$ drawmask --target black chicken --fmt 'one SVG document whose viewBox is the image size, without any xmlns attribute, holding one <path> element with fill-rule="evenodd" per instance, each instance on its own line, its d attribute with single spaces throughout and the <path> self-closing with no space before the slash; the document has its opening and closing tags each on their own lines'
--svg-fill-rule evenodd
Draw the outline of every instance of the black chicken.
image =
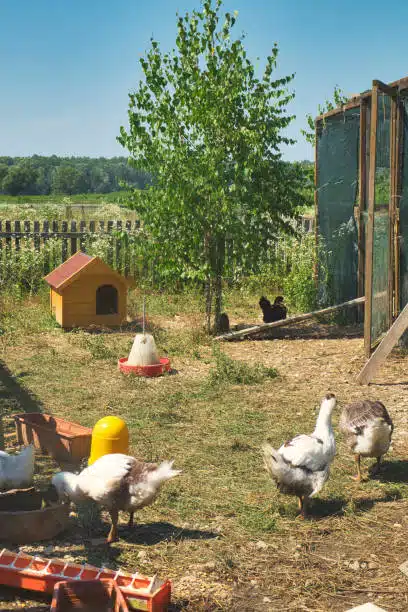
<svg viewBox="0 0 408 612">
<path fill-rule="evenodd" d="M 277 296 L 274 301 L 273 306 L 268 299 L 263 296 L 259 300 L 259 305 L 262 310 L 263 314 L 263 319 L 264 323 L 269 323 L 287 318 L 287 307 L 283 304 L 284 298 L 281 296 Z"/>
</svg>

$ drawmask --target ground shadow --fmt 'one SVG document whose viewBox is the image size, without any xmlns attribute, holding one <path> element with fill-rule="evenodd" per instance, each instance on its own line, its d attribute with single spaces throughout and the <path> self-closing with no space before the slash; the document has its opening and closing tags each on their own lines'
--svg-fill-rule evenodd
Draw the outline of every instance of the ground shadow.
<svg viewBox="0 0 408 612">
<path fill-rule="evenodd" d="M 232 338 L 228 341 L 240 342 L 246 340 L 252 340 L 254 341 L 280 339 L 287 340 L 310 339 L 345 339 L 362 338 L 364 334 L 363 326 L 358 324 L 350 325 L 339 325 L 322 323 L 314 320 L 315 321 L 307 321 L 296 324 L 292 324 L 285 326 L 263 330 L 248 336 Z M 249 328 L 252 324 L 240 324 L 231 329 L 231 331 L 238 331 Z"/>
<path fill-rule="evenodd" d="M 393 483 L 404 483 L 408 482 L 408 460 L 398 460 L 394 461 L 384 461 L 381 465 L 380 472 L 377 474 L 372 474 L 375 464 L 374 464 L 369 468 L 370 478 L 374 480 L 379 480 L 379 481 L 392 484 Z"/>
<path fill-rule="evenodd" d="M 84 539 L 84 547 L 86 552 L 87 562 L 92 565 L 99 567 L 103 564 L 110 568 L 115 570 L 119 569 L 117 562 L 117 558 L 122 554 L 121 543 L 129 543 L 142 546 L 153 546 L 161 542 L 168 540 L 197 539 L 213 539 L 219 537 L 219 534 L 210 531 L 190 529 L 184 529 L 167 522 L 156 522 L 158 523 L 136 524 L 132 529 L 125 526 L 119 526 L 119 541 L 110 545 L 105 542 L 109 529 L 108 525 L 105 523 L 102 529 L 97 528 L 93 531 L 94 543 L 90 540 Z"/>
<path fill-rule="evenodd" d="M 24 387 L 20 385 L 17 379 L 12 374 L 5 364 L 0 361 L 0 414 L 24 412 L 43 412 L 43 404 L 36 396 Z"/>
<path fill-rule="evenodd" d="M 167 540 L 184 540 L 188 539 L 197 540 L 206 540 L 218 538 L 219 534 L 211 531 L 195 529 L 182 528 L 167 522 L 155 522 L 157 523 L 137 524 L 131 529 L 124 527 L 120 530 L 119 534 L 126 542 L 145 546 L 154 545 Z"/>
<path fill-rule="evenodd" d="M 23 609 L 28 612 L 49 612 L 52 595 L 44 595 L 38 592 L 31 592 L 12 587 L 5 586 L 1 585 L 0 590 L 0 598 L 1 612 L 15 612 L 19 609 Z M 24 600 L 24 604 L 22 607 L 20 602 Z"/>
<path fill-rule="evenodd" d="M 369 383 L 371 387 L 379 386 L 380 387 L 399 386 L 408 386 L 408 381 L 402 381 L 400 382 L 395 382 L 381 383 L 371 382 Z"/>
<path fill-rule="evenodd" d="M 105 334 L 132 333 L 134 334 L 143 332 L 143 323 L 141 319 L 132 319 L 119 326 L 115 326 L 109 327 L 102 325 L 95 324 L 89 325 L 83 328 L 79 327 L 74 330 L 68 328 L 64 330 L 67 333 L 74 333 L 79 330 L 96 335 Z M 145 325 L 145 331 L 154 335 L 156 334 L 165 332 L 164 328 L 146 320 Z"/>
<path fill-rule="evenodd" d="M 317 498 L 312 500 L 310 504 L 310 509 L 309 518 L 312 519 L 317 520 L 326 518 L 330 516 L 342 516 L 346 514 L 347 507 L 350 502 L 352 502 L 354 513 L 359 513 L 366 512 L 372 509 L 376 504 L 381 503 L 393 502 L 400 497 L 400 494 L 397 492 L 392 494 L 388 494 L 383 497 L 377 498 L 369 498 L 353 499 L 339 498 L 323 499 Z"/>
</svg>

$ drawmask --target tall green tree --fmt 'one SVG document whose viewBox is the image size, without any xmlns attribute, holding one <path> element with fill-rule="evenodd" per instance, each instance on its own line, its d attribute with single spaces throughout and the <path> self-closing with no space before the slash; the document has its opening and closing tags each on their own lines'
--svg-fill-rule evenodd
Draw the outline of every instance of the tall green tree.
<svg viewBox="0 0 408 612">
<path fill-rule="evenodd" d="M 348 101 L 348 97 L 345 95 L 340 87 L 336 85 L 333 92 L 333 100 L 326 100 L 323 105 L 319 104 L 318 109 L 317 115 L 321 115 L 343 105 Z M 307 130 L 300 130 L 308 143 L 314 146 L 315 144 L 315 122 L 314 117 L 310 114 L 306 115 L 307 126 Z"/>
<path fill-rule="evenodd" d="M 29 193 L 34 188 L 37 176 L 37 170 L 27 163 L 21 163 L 23 164 L 10 166 L 8 171 L 2 181 L 2 188 L 5 193 L 15 196 L 17 195 Z"/>
<path fill-rule="evenodd" d="M 64 164 L 55 168 L 52 178 L 52 192 L 58 194 L 75 194 L 81 192 L 80 185 L 82 176 L 80 170 L 72 165 Z"/>
<path fill-rule="evenodd" d="M 294 75 L 281 78 L 274 76 L 279 49 L 274 46 L 259 77 L 244 47 L 243 36 L 233 38 L 237 14 L 226 13 L 221 23 L 221 0 L 204 0 L 199 10 L 178 17 L 176 47 L 172 52 L 162 52 L 157 40 L 151 40 L 151 47 L 141 62 L 144 78 L 129 96 L 129 130 L 121 128 L 119 142 L 128 149 L 134 165 L 150 172 L 154 179 L 153 184 L 142 193 L 135 194 L 133 204 L 138 211 L 152 244 L 156 265 L 161 265 L 161 271 L 206 281 L 207 324 L 209 329 L 213 307 L 217 329 L 222 306 L 222 282 L 227 266 L 226 245 L 228 241 L 228 256 L 234 258 L 236 267 L 243 271 L 252 269 L 260 260 L 280 229 L 291 230 L 289 221 L 303 201 L 299 191 L 303 176 L 300 166 L 283 162 L 280 151 L 281 145 L 294 143 L 283 134 L 292 119 L 285 109 L 294 96 L 287 89 Z"/>
</svg>

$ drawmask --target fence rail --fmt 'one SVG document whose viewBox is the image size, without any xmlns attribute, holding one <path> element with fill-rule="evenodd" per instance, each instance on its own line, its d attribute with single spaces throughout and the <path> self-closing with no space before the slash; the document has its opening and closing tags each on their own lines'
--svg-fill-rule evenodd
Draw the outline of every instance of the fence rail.
<svg viewBox="0 0 408 612">
<path fill-rule="evenodd" d="M 56 221 L 19 221 L 0 220 L 0 276 L 14 277 L 11 265 L 13 259 L 21 259 L 30 250 L 42 257 L 41 266 L 45 275 L 79 250 L 85 251 L 102 256 L 110 266 L 125 275 L 137 279 L 149 277 L 154 281 L 156 274 L 154 261 L 146 260 L 145 254 L 145 244 L 140 234 L 140 221 L 126 220 Z M 287 267 L 290 260 L 291 240 L 284 237 L 276 243 L 275 261 Z M 304 234 L 313 232 L 314 222 L 313 217 L 302 217 L 299 224 Z M 232 254 L 229 269 L 229 277 L 234 278 L 234 258 Z"/>
</svg>

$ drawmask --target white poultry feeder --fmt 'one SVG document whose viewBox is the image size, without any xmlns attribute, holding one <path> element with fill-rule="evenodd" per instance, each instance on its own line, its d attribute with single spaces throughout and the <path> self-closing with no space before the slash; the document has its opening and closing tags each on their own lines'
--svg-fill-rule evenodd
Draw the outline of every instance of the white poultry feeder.
<svg viewBox="0 0 408 612">
<path fill-rule="evenodd" d="M 162 375 L 165 371 L 170 370 L 170 360 L 167 358 L 159 358 L 154 338 L 151 334 L 147 334 L 144 330 L 145 322 L 145 314 L 143 311 L 143 333 L 136 335 L 130 352 L 128 358 L 120 358 L 118 362 L 118 367 L 120 371 L 126 374 L 133 374 L 139 376 L 145 376 L 149 377 Z"/>
<path fill-rule="evenodd" d="M 127 366 L 143 366 L 156 365 L 160 363 L 154 338 L 151 334 L 136 334 L 127 362 Z"/>
</svg>

